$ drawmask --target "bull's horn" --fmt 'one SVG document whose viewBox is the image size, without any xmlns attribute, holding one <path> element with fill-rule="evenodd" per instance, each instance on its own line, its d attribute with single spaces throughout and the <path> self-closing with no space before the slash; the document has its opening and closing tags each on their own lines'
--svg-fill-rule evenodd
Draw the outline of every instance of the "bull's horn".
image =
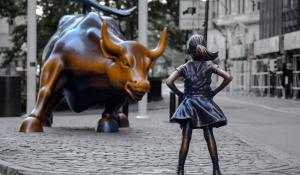
<svg viewBox="0 0 300 175">
<path fill-rule="evenodd" d="M 102 42 L 104 49 L 105 49 L 110 53 L 114 55 L 119 55 L 121 51 L 121 47 L 111 41 L 109 34 L 107 30 L 108 25 L 106 21 L 104 21 L 101 29 Z"/>
<path fill-rule="evenodd" d="M 122 10 L 118 9 L 114 9 L 100 4 L 96 1 L 94 0 L 71 0 L 78 3 L 83 3 L 85 5 L 89 7 L 93 7 L 98 10 L 102 11 L 106 13 L 116 15 L 122 17 L 124 17 L 132 15 L 133 13 L 137 8 L 135 6 L 130 9 Z"/>
<path fill-rule="evenodd" d="M 149 50 L 147 54 L 148 57 L 153 60 L 157 58 L 158 57 L 163 54 L 164 51 L 166 46 L 167 32 L 167 28 L 165 27 L 162 33 L 158 44 L 156 48 L 152 50 Z"/>
</svg>

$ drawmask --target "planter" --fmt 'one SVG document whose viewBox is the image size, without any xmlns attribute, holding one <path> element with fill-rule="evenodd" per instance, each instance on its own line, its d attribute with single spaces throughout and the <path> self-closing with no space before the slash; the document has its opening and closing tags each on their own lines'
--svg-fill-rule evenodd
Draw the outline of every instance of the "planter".
<svg viewBox="0 0 300 175">
<path fill-rule="evenodd" d="M 20 76 L 4 75 L 0 75 L 0 117 L 3 117 L 16 116 L 21 114 L 21 91 Z"/>
</svg>

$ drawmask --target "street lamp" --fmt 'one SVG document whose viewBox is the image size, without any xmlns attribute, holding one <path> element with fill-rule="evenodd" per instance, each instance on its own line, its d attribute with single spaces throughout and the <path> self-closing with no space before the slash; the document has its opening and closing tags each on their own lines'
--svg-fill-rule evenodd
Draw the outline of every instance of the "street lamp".
<svg viewBox="0 0 300 175">
<path fill-rule="evenodd" d="M 139 0 L 138 3 L 138 39 L 140 43 L 147 47 L 147 36 L 148 18 L 148 4 L 147 0 Z M 137 118 L 139 118 L 146 119 L 150 117 L 147 114 L 147 94 L 145 94 L 141 101 L 138 102 L 138 114 Z"/>
<path fill-rule="evenodd" d="M 36 42 L 37 38 L 36 15 L 36 0 L 28 0 L 27 5 L 28 5 L 27 10 L 27 24 L 28 28 L 27 33 L 27 80 L 27 102 L 26 113 L 30 113 L 34 106 L 36 98 Z"/>
<path fill-rule="evenodd" d="M 209 10 L 209 0 L 200 0 L 205 2 L 205 15 L 204 28 L 205 26 L 204 31 L 204 39 L 206 43 L 207 46 L 207 38 L 208 28 L 208 24 Z"/>
</svg>

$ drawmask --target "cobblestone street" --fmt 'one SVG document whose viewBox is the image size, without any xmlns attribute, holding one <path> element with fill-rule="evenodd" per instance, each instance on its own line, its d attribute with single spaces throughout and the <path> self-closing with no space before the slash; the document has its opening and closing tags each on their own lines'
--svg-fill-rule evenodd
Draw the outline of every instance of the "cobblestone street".
<svg viewBox="0 0 300 175">
<path fill-rule="evenodd" d="M 99 118 L 95 111 L 79 115 L 75 115 L 68 113 L 56 113 L 54 117 L 54 124 L 52 128 L 45 128 L 44 133 L 25 134 L 17 132 L 22 118 L 0 118 L 0 174 L 27 174 L 31 175 L 40 174 L 97 174 L 104 175 L 111 174 L 118 175 L 147 174 L 151 175 L 160 174 L 175 174 L 178 152 L 180 143 L 181 131 L 177 124 L 170 124 L 168 121 L 168 109 L 149 110 L 150 119 L 141 120 L 135 118 L 137 112 L 130 112 L 130 128 L 122 128 L 119 133 L 95 133 L 94 128 Z M 225 175 L 230 174 L 261 174 L 265 175 L 272 174 L 279 175 L 290 174 L 300 174 L 300 162 L 294 158 L 288 157 L 283 157 L 265 148 L 251 144 L 237 136 L 227 126 L 215 130 L 215 134 L 218 145 L 220 162 L 221 169 Z M 204 139 L 201 130 L 194 130 L 190 151 L 186 163 L 186 171 L 188 175 L 197 174 L 211 174 L 211 163 Z"/>
</svg>

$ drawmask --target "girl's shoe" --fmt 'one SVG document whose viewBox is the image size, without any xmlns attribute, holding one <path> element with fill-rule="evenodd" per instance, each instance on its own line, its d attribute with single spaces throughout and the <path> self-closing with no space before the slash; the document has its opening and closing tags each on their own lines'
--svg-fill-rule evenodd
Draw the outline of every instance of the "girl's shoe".
<svg viewBox="0 0 300 175">
<path fill-rule="evenodd" d="M 213 169 L 213 175 L 222 175 L 220 171 L 220 169 Z"/>
<path fill-rule="evenodd" d="M 184 175 L 184 167 L 182 166 L 177 166 L 177 170 L 176 174 L 179 175 Z"/>
</svg>

